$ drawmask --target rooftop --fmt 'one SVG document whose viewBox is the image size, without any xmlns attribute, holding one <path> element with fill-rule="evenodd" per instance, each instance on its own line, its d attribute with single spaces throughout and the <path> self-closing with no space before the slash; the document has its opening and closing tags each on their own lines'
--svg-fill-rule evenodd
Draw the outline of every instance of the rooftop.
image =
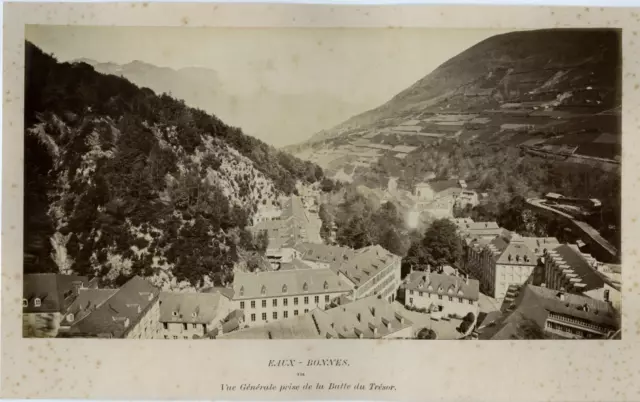
<svg viewBox="0 0 640 402">
<path fill-rule="evenodd" d="M 76 322 L 71 326 L 70 334 L 75 335 L 121 338 L 125 336 L 131 328 L 135 326 L 145 312 L 158 298 L 159 290 L 153 286 L 146 280 L 138 276 L 134 276 L 111 296 L 108 300 L 94 310 L 83 319 Z"/>
<path fill-rule="evenodd" d="M 565 244 L 547 252 L 549 258 L 553 259 L 556 264 L 560 266 L 564 265 L 571 270 L 583 285 L 581 291 L 587 291 L 604 287 L 605 283 L 603 277 L 597 273 L 595 268 L 591 265 L 597 262 L 593 258 L 591 264 L 579 250 L 568 245 Z"/>
<path fill-rule="evenodd" d="M 479 299 L 479 281 L 474 279 L 465 279 L 457 276 L 419 271 L 415 271 L 410 274 L 405 288 L 409 290 L 439 294 L 449 294 L 458 297 L 476 301 Z"/>
<path fill-rule="evenodd" d="M 162 292 L 159 297 L 160 309 L 160 314 L 159 321 L 165 323 L 188 323 L 207 324 L 213 321 L 218 315 L 222 297 L 220 293 L 192 293 Z"/>
<path fill-rule="evenodd" d="M 53 273 L 36 273 L 34 274 L 25 274 L 23 280 L 23 298 L 27 300 L 28 306 L 22 309 L 26 313 L 55 312 L 64 312 L 74 299 L 74 287 L 88 286 L 89 282 L 87 277 L 74 275 L 65 275 Z M 40 306 L 36 307 L 33 300 L 40 299 Z"/>
<path fill-rule="evenodd" d="M 239 272 L 235 274 L 233 286 L 236 300 L 241 300 L 259 298 L 288 296 L 310 294 L 341 292 L 347 292 L 351 289 L 330 269 L 326 268 L 319 268 L 319 269 L 289 270 L 285 270 L 251 273 L 243 273 Z"/>
<path fill-rule="evenodd" d="M 521 288 L 514 302 L 515 309 L 511 312 L 493 318 L 493 323 L 489 322 L 489 316 L 483 323 L 484 328 L 480 333 L 480 339 L 513 339 L 518 337 L 519 327 L 527 321 L 534 323 L 541 329 L 545 329 L 545 323 L 550 313 L 554 313 L 559 315 L 582 320 L 597 325 L 613 329 L 619 328 L 619 323 L 614 308 L 607 303 L 584 296 L 562 292 L 551 289 L 530 285 Z"/>
<path fill-rule="evenodd" d="M 516 265 L 529 265 L 533 266 L 537 264 L 537 259 L 534 253 L 523 243 L 514 242 L 510 242 L 498 258 L 496 262 L 499 264 Z"/>
<path fill-rule="evenodd" d="M 385 268 L 396 261 L 400 258 L 378 245 L 373 245 L 355 251 L 354 256 L 338 267 L 332 267 L 335 271 L 344 274 L 354 285 L 359 286 L 365 283 Z"/>
<path fill-rule="evenodd" d="M 295 246 L 294 248 L 302 254 L 302 259 L 310 261 L 332 264 L 341 264 L 353 258 L 356 252 L 349 248 L 324 244 L 306 243 L 302 243 Z"/>
</svg>

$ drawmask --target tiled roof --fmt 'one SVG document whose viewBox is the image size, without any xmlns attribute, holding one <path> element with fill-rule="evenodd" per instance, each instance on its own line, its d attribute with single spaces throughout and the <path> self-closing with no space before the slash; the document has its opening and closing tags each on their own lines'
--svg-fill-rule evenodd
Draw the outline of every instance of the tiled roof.
<svg viewBox="0 0 640 402">
<path fill-rule="evenodd" d="M 191 323 L 206 324 L 212 322 L 218 314 L 221 302 L 221 293 L 192 293 L 162 292 L 159 297 L 160 309 L 159 307 L 160 314 L 159 321 L 169 323 Z"/>
<path fill-rule="evenodd" d="M 135 326 L 142 316 L 158 298 L 159 290 L 143 278 L 135 276 L 126 283 L 104 303 L 83 319 L 73 324 L 70 330 L 71 334 L 86 336 L 110 337 L 119 338 L 123 337 Z M 128 321 L 128 325 L 124 325 Z"/>
<path fill-rule="evenodd" d="M 66 310 L 64 320 L 61 325 L 69 326 L 85 317 L 97 308 L 101 306 L 115 294 L 117 293 L 117 289 L 79 289 L 78 295 L 70 306 Z"/>
<path fill-rule="evenodd" d="M 446 274 L 430 273 L 422 271 L 415 271 L 410 274 L 405 289 L 436 294 L 449 295 L 466 299 L 477 301 L 479 297 L 479 281 L 474 279 L 468 279 L 468 281 L 463 278 Z"/>
<path fill-rule="evenodd" d="M 496 263 L 500 264 L 515 265 L 521 265 L 534 266 L 538 263 L 535 255 L 524 243 L 514 242 L 510 242 L 497 259 Z"/>
<path fill-rule="evenodd" d="M 234 296 L 234 292 L 233 289 L 224 287 L 211 287 L 202 290 L 203 293 L 214 293 L 218 292 L 219 293 L 223 296 L 231 300 Z"/>
<path fill-rule="evenodd" d="M 381 271 L 400 258 L 386 250 L 382 247 L 378 245 L 373 245 L 357 250 L 352 258 L 345 263 L 332 269 L 343 274 L 352 282 L 357 286 L 362 285 Z"/>
<path fill-rule="evenodd" d="M 559 241 L 554 237 L 529 237 L 515 236 L 511 238 L 511 242 L 515 242 L 524 243 L 537 257 L 543 254 L 545 249 L 550 250 L 560 246 Z"/>
<path fill-rule="evenodd" d="M 351 289 L 330 269 L 326 268 L 319 268 L 317 269 L 295 270 L 274 271 L 251 273 L 236 273 L 234 277 L 234 286 L 235 300 L 271 297 L 277 297 L 297 295 L 326 293 L 335 292 L 346 292 Z"/>
<path fill-rule="evenodd" d="M 291 247 L 301 240 L 300 230 L 296 224 L 295 220 L 291 218 L 287 218 L 286 220 L 264 221 L 257 224 L 251 228 L 253 233 L 257 233 L 266 230 L 269 239 L 268 248 L 271 249 L 279 249 L 285 247 Z"/>
<path fill-rule="evenodd" d="M 35 274 L 25 274 L 23 280 L 23 298 L 27 300 L 28 306 L 23 308 L 23 312 L 28 313 L 57 312 L 64 312 L 73 300 L 74 281 L 80 283 L 86 287 L 89 283 L 88 278 L 83 276 L 55 274 L 56 273 L 37 273 Z M 37 307 L 33 304 L 36 298 L 40 299 L 41 306 Z"/>
<path fill-rule="evenodd" d="M 496 258 L 501 255 L 508 246 L 509 244 L 503 239 L 499 237 L 496 237 L 489 242 L 487 246 L 492 253 L 496 256 Z"/>
<path fill-rule="evenodd" d="M 312 267 L 302 261 L 298 259 L 295 259 L 290 262 L 285 262 L 280 264 L 280 268 L 279 268 L 281 271 L 286 270 L 307 269 L 312 269 Z"/>
<path fill-rule="evenodd" d="M 539 328 L 544 329 L 549 312 L 584 320 L 597 325 L 601 325 L 610 328 L 618 328 L 619 324 L 615 311 L 612 306 L 605 302 L 593 299 L 585 296 L 567 293 L 563 292 L 564 300 L 559 299 L 559 291 L 532 285 L 528 285 L 522 288 L 514 301 L 515 309 L 510 313 L 505 313 L 490 324 L 486 318 L 483 324 L 484 328 L 480 332 L 480 339 L 512 339 L 517 332 L 520 325 L 527 320 L 536 324 Z M 588 311 L 583 308 L 588 305 Z"/>
<path fill-rule="evenodd" d="M 302 254 L 302 259 L 315 262 L 319 262 L 331 264 L 342 264 L 352 259 L 355 254 L 355 251 L 349 248 L 323 244 L 305 243 L 301 243 L 293 247 Z"/>
<path fill-rule="evenodd" d="M 324 338 L 356 338 L 377 339 L 407 328 L 414 324 L 396 310 L 392 304 L 375 296 L 371 296 L 324 311 L 315 309 L 312 313 L 320 334 Z"/>
<path fill-rule="evenodd" d="M 575 249 L 568 245 L 564 244 L 548 252 L 548 254 L 558 266 L 566 265 L 585 286 L 582 287 L 582 291 L 587 291 L 603 287 L 605 283 L 603 277 L 596 272 L 596 271 L 586 259 L 584 255 L 580 251 Z"/>
</svg>

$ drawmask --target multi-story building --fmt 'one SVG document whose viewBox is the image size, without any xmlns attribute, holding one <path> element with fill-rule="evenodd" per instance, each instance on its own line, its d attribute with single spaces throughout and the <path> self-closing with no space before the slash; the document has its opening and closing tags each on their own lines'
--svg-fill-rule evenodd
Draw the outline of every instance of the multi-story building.
<svg viewBox="0 0 640 402">
<path fill-rule="evenodd" d="M 324 311 L 320 309 L 313 310 L 303 315 L 244 329 L 220 336 L 224 339 L 366 339 L 389 339 L 393 338 L 408 339 L 413 337 L 413 323 L 409 320 L 390 303 L 374 296 L 365 298 Z"/>
<path fill-rule="evenodd" d="M 478 280 L 443 274 L 433 273 L 426 271 L 414 271 L 408 276 L 406 285 L 404 286 L 405 292 L 405 305 L 407 306 L 441 312 L 444 315 L 451 315 L 463 317 L 470 313 L 477 317 L 479 308 L 479 282 Z"/>
<path fill-rule="evenodd" d="M 620 283 L 613 280 L 603 271 L 605 266 L 589 255 L 583 253 L 574 245 L 562 245 L 544 253 L 545 278 L 545 286 L 550 289 L 563 290 L 570 293 L 581 294 L 615 305 L 619 309 L 621 304 Z"/>
<path fill-rule="evenodd" d="M 303 314 L 315 308 L 323 309 L 331 303 L 333 299 L 351 292 L 351 288 L 332 269 L 322 268 L 315 269 L 290 269 L 266 272 L 248 273 L 235 273 L 233 286 L 235 307 L 245 312 L 245 323 L 250 326 L 259 325 Z"/>
<path fill-rule="evenodd" d="M 332 266 L 332 269 L 349 284 L 353 291 L 350 297 L 354 300 L 365 298 L 372 295 L 391 302 L 395 300 L 397 291 L 401 284 L 401 257 L 393 254 L 378 245 L 365 247 L 355 251 L 352 257 L 347 260 L 343 264 Z"/>
<path fill-rule="evenodd" d="M 219 292 L 209 293 L 192 293 L 162 292 L 159 297 L 160 315 L 159 320 L 162 327 L 162 334 L 164 339 L 191 339 L 195 337 L 202 337 L 221 323 L 233 310 L 233 302 Z"/>
<path fill-rule="evenodd" d="M 123 338 L 152 339 L 160 338 L 161 327 L 159 321 L 159 290 L 152 285 L 145 279 L 135 276 L 118 289 L 88 289 L 80 293 L 79 297 L 67 310 L 61 325 L 60 335 L 74 337 Z"/>
<path fill-rule="evenodd" d="M 504 298 L 510 285 L 522 285 L 528 281 L 538 263 L 538 259 L 525 243 L 516 240 L 508 242 L 500 236 L 491 240 L 481 239 L 471 242 L 467 250 L 465 269 L 480 281 L 480 290 L 494 298 L 500 299 Z"/>
<path fill-rule="evenodd" d="M 478 330 L 480 339 L 494 339 L 498 340 L 551 338 L 570 339 L 609 339 L 620 327 L 620 317 L 613 307 L 608 303 L 585 296 L 532 285 L 525 285 L 519 290 L 515 299 L 504 313 L 491 316 L 491 322 L 483 321 Z"/>
<path fill-rule="evenodd" d="M 78 296 L 80 289 L 95 285 L 95 281 L 89 282 L 88 278 L 83 276 L 57 274 L 53 273 L 24 274 L 23 287 L 23 298 L 22 302 L 23 312 L 22 316 L 23 322 L 23 337 L 57 337 L 63 314 Z"/>
</svg>

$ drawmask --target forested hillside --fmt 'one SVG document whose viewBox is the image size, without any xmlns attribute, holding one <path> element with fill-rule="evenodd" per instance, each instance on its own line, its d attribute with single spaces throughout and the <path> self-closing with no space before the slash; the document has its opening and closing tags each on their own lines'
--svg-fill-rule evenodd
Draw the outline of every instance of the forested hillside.
<svg viewBox="0 0 640 402">
<path fill-rule="evenodd" d="M 232 279 L 232 268 L 242 251 L 258 251 L 260 242 L 244 229 L 258 204 L 274 203 L 279 195 L 294 193 L 297 179 L 310 183 L 323 179 L 323 172 L 318 166 L 281 152 L 200 110 L 186 107 L 183 102 L 134 85 L 121 77 L 99 74 L 86 63 L 60 63 L 30 43 L 26 43 L 25 108 L 25 272 L 71 271 L 80 274 L 100 277 L 105 285 L 121 283 L 133 275 L 142 275 L 166 286 L 225 284 Z"/>
</svg>

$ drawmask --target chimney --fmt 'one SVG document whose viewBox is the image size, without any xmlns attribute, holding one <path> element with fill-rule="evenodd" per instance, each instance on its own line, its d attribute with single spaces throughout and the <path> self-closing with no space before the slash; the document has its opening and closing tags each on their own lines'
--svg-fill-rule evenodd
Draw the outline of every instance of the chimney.
<svg viewBox="0 0 640 402">
<path fill-rule="evenodd" d="M 395 315 L 395 317 L 400 323 L 404 323 L 404 317 L 400 314 L 396 312 Z"/>
</svg>

